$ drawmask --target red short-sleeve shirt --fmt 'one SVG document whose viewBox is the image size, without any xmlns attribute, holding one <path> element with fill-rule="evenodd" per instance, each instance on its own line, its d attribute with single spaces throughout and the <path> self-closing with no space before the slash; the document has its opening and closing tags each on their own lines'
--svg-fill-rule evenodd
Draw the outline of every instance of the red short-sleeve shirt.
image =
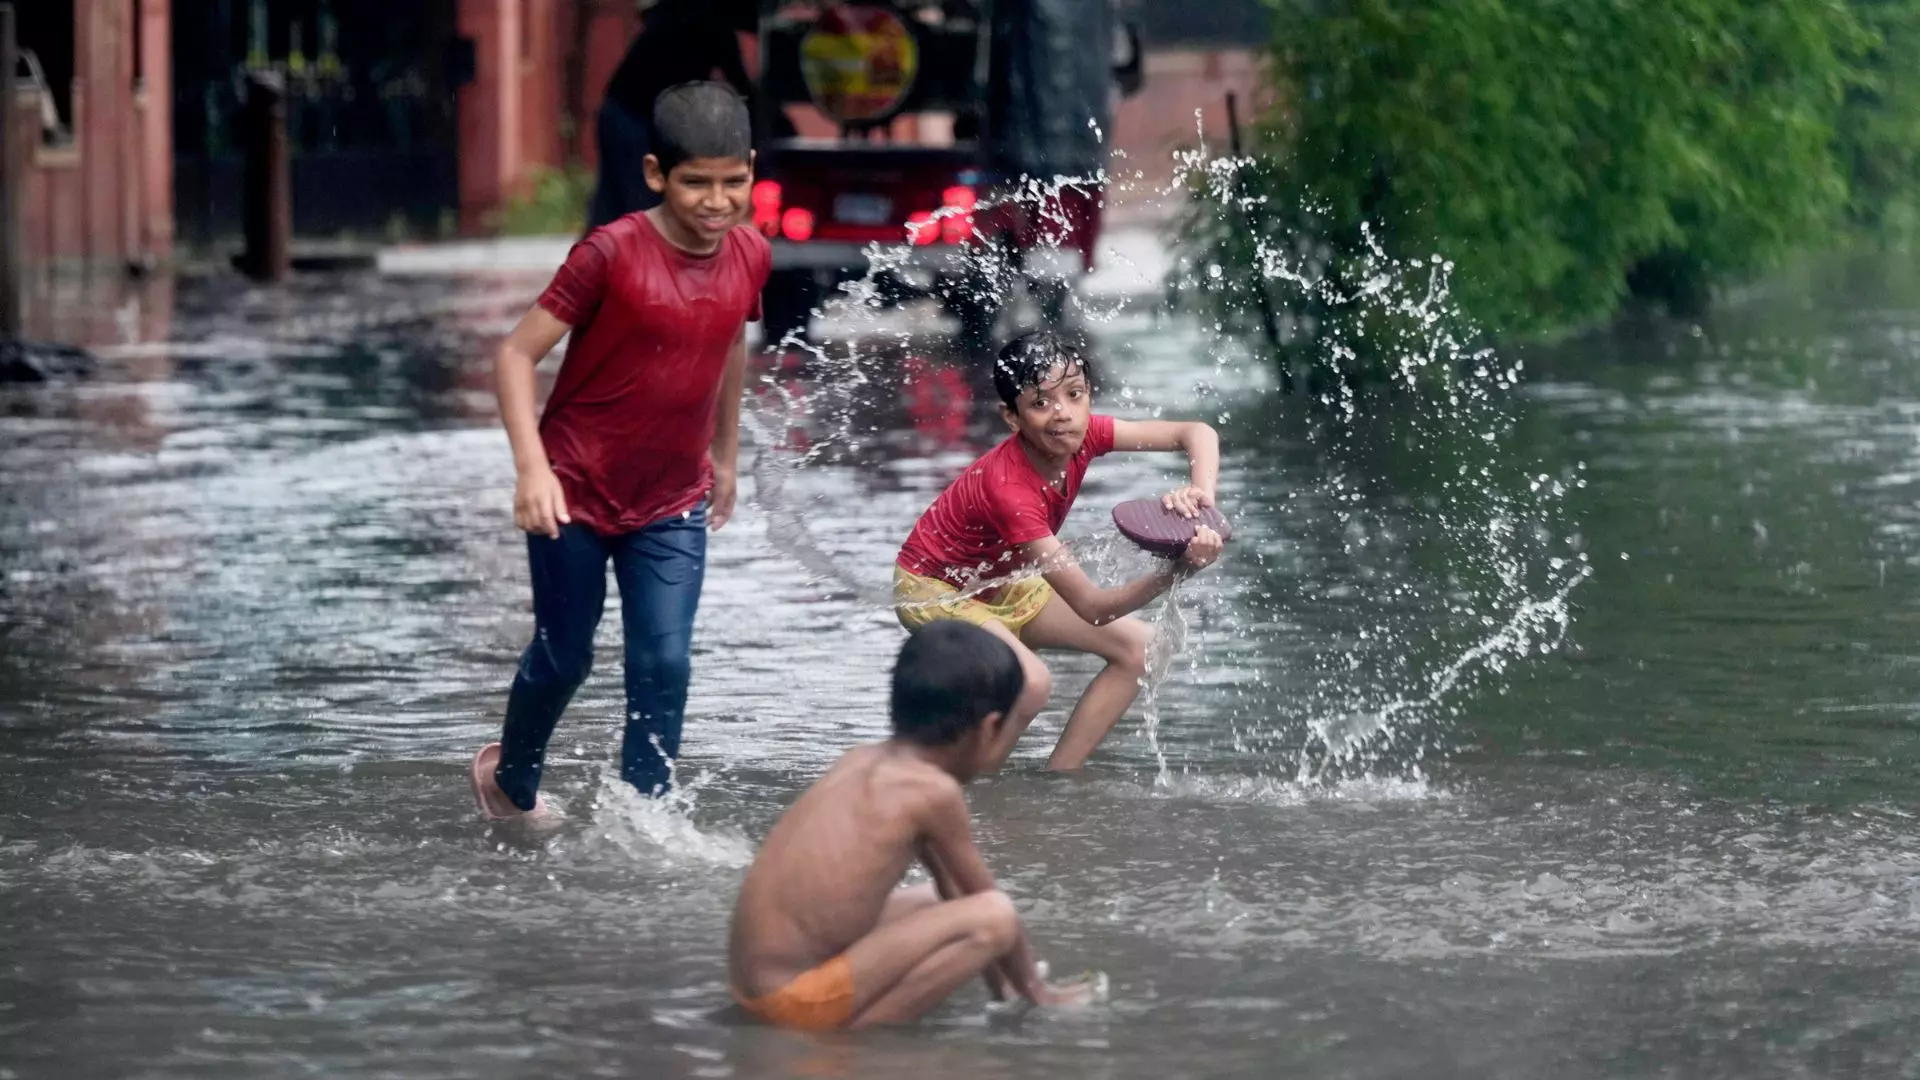
<svg viewBox="0 0 1920 1080">
<path fill-rule="evenodd" d="M 1017 546 L 1058 533 L 1070 511 L 1091 461 L 1114 449 L 1114 418 L 1098 414 L 1091 416 L 1085 438 L 1066 469 L 1063 489 L 1053 487 L 1035 471 L 1015 434 L 976 461 L 939 496 L 919 520 L 899 554 L 896 564 L 912 573 L 941 579 L 961 588 L 977 577 L 998 575 L 1016 569 L 1020 561 Z"/>
<path fill-rule="evenodd" d="M 602 227 L 576 244 L 537 304 L 573 329 L 568 349 L 540 423 L 542 442 L 563 490 L 571 518 L 606 536 L 630 532 L 696 506 L 713 482 L 708 451 L 714 432 L 719 389 L 729 353 L 747 321 L 760 319 L 759 297 L 770 270 L 771 246 L 755 229 L 734 228 L 711 255 L 693 255 L 667 243 L 644 213 L 634 213 Z"/>
</svg>

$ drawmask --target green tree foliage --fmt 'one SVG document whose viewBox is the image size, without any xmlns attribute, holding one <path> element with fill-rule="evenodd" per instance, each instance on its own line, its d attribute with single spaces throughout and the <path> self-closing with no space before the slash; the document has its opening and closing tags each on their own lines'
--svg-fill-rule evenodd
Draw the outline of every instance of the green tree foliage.
<svg viewBox="0 0 1920 1080">
<path fill-rule="evenodd" d="M 510 236 L 559 235 L 578 235 L 585 227 L 595 180 L 592 173 L 580 167 L 562 170 L 539 167 L 533 169 L 524 190 L 511 196 L 491 217 L 489 224 L 498 234 Z"/>
<path fill-rule="evenodd" d="M 1920 237 L 1920 3 L 1915 0 L 1854 0 L 1852 7 L 1862 26 L 1873 36 L 1870 47 L 1861 55 L 1850 80 L 1839 135 L 1839 150 L 1852 182 L 1848 211 L 1850 219 L 1871 236 L 1902 247 Z"/>
<path fill-rule="evenodd" d="M 1221 275 L 1193 274 L 1189 291 L 1244 319 L 1256 248 L 1284 251 L 1337 289 L 1276 289 L 1294 325 L 1338 330 L 1363 273 L 1440 254 L 1452 263 L 1451 288 L 1461 310 L 1476 325 L 1504 334 L 1552 331 L 1608 316 L 1633 292 L 1686 311 L 1701 305 L 1711 284 L 1749 274 L 1831 234 L 1848 216 L 1865 223 L 1912 213 L 1920 139 L 1920 0 L 1351 0 L 1272 0 L 1277 10 L 1272 67 L 1280 107 L 1258 127 L 1258 160 L 1227 184 L 1218 169 L 1209 173 L 1181 230 L 1195 262 L 1231 268 Z"/>
</svg>

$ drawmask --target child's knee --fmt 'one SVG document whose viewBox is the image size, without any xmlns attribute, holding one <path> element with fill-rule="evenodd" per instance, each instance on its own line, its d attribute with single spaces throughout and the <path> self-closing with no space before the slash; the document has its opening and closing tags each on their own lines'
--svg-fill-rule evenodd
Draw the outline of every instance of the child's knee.
<svg viewBox="0 0 1920 1080">
<path fill-rule="evenodd" d="M 591 673 L 593 662 L 592 642 L 565 644 L 556 643 L 549 635 L 542 633 L 529 648 L 522 662 L 521 675 L 531 682 L 556 685 L 572 690 L 583 684 Z"/>
<path fill-rule="evenodd" d="M 1128 619 L 1117 624 L 1119 639 L 1115 653 L 1108 658 L 1110 663 L 1137 676 L 1144 675 L 1147 669 L 1149 651 L 1153 638 L 1153 629 L 1136 620 Z"/>
<path fill-rule="evenodd" d="M 1020 925 L 1017 909 L 1007 894 L 998 890 L 991 890 L 968 898 L 967 902 L 978 908 L 969 930 L 976 941 L 993 955 L 999 955 L 1012 948 L 1018 937 Z"/>
<path fill-rule="evenodd" d="M 631 642 L 626 649 L 626 662 L 630 676 L 656 687 L 666 688 L 683 687 L 690 681 L 691 671 L 690 649 L 685 639 L 676 636 L 637 639 Z"/>
</svg>

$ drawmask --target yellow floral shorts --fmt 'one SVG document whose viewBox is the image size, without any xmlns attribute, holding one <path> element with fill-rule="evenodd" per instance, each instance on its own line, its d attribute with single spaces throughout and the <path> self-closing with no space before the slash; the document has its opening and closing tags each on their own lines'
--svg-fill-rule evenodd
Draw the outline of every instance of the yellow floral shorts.
<svg viewBox="0 0 1920 1080">
<path fill-rule="evenodd" d="M 997 620 L 1019 637 L 1026 625 L 1038 615 L 1055 593 L 1042 576 L 1034 576 L 972 596 L 961 598 L 958 589 L 942 580 L 918 575 L 896 566 L 894 577 L 894 600 L 896 614 L 903 627 L 912 630 L 939 619 L 956 619 L 978 625 Z"/>
</svg>

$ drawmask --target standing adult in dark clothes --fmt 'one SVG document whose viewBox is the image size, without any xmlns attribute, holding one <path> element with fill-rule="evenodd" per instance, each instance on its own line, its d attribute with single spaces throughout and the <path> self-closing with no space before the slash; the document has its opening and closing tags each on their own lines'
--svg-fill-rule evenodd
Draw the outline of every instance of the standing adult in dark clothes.
<svg viewBox="0 0 1920 1080">
<path fill-rule="evenodd" d="M 598 181 L 590 209 L 589 231 L 629 213 L 653 208 L 661 199 L 645 182 L 643 163 L 653 144 L 647 120 L 660 93 L 671 86 L 712 79 L 715 73 L 745 97 L 751 90 L 736 34 L 756 28 L 758 8 L 757 0 L 660 0 L 644 12 L 642 27 L 608 85 L 597 117 Z"/>
</svg>

